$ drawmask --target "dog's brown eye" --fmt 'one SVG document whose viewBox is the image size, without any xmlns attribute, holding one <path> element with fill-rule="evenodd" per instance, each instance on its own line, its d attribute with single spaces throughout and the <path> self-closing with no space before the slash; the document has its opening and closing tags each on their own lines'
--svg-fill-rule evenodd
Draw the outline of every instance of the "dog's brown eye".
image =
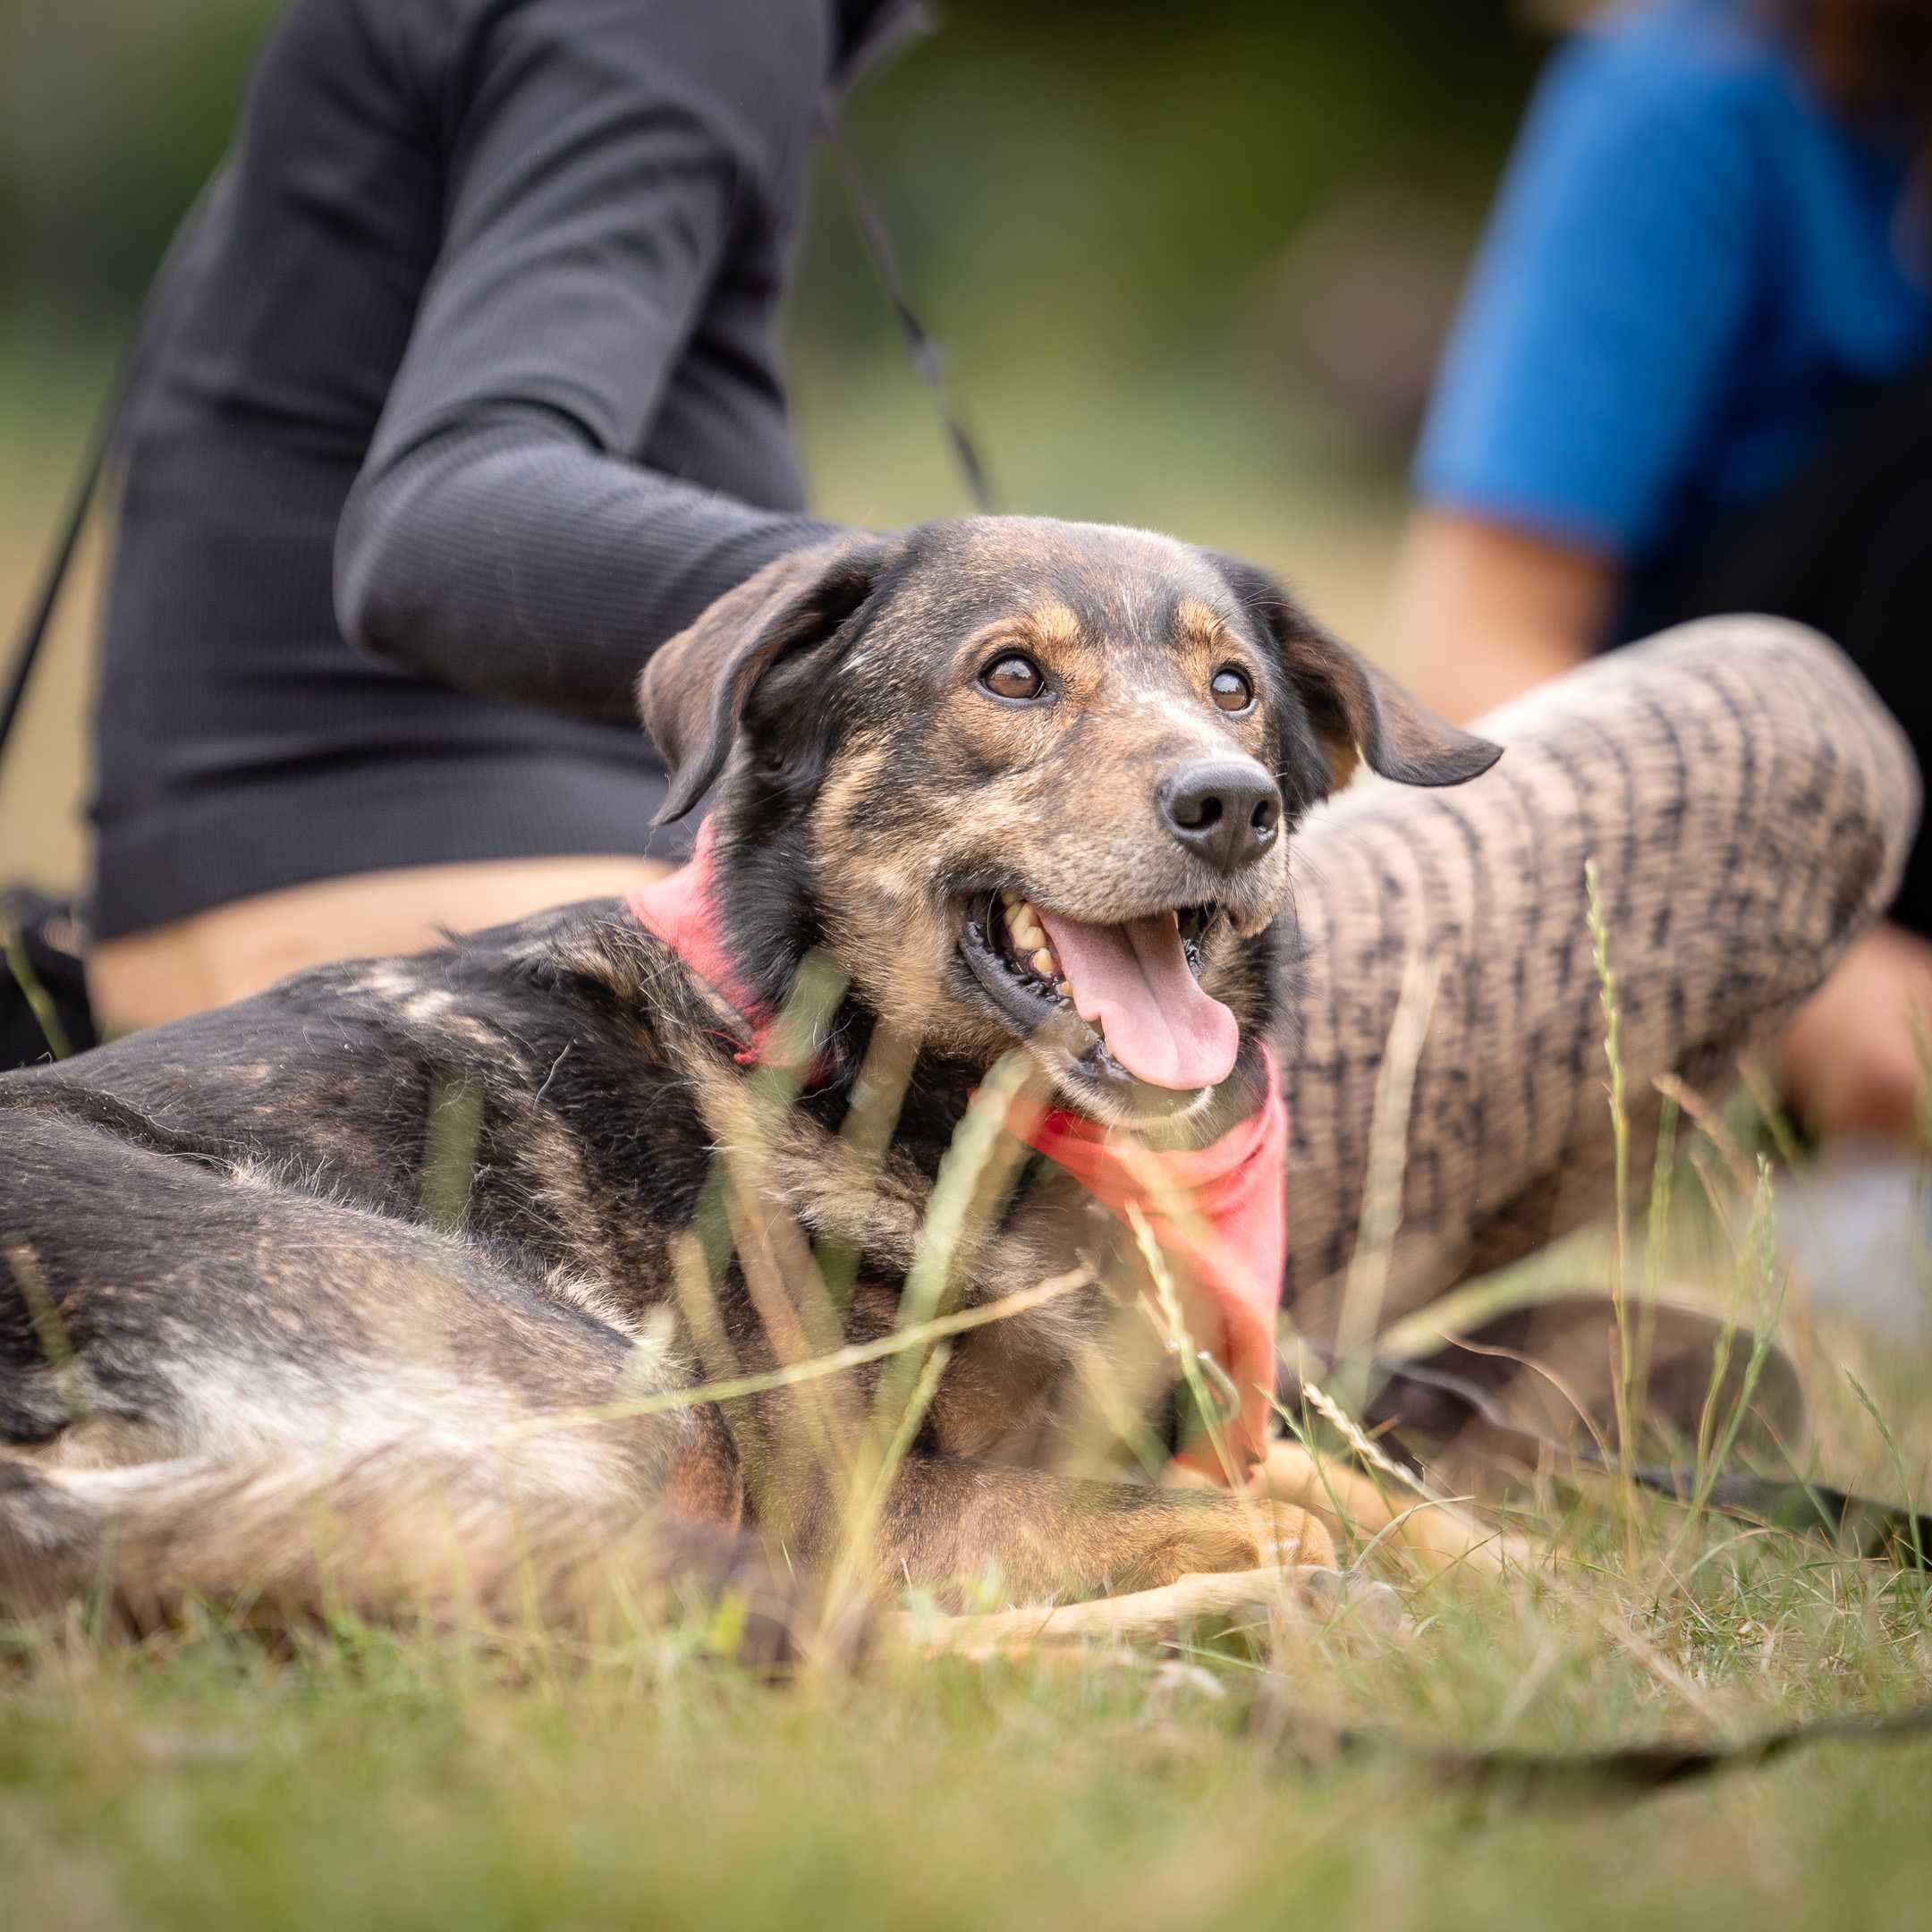
<svg viewBox="0 0 1932 1932">
<path fill-rule="evenodd" d="M 1253 700 L 1253 687 L 1248 676 L 1237 668 L 1224 665 L 1213 674 L 1210 682 L 1210 693 L 1216 707 L 1226 712 L 1233 713 L 1245 710 Z"/>
<path fill-rule="evenodd" d="M 1045 674 L 1031 659 L 1019 653 L 1007 653 L 992 661 L 980 674 L 980 683 L 994 695 L 1008 699 L 1025 700 L 1038 698 L 1045 688 Z"/>
</svg>

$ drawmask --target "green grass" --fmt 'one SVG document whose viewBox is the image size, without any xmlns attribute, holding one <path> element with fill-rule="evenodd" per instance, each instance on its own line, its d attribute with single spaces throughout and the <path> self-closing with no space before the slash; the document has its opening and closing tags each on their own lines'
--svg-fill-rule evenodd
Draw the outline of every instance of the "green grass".
<svg viewBox="0 0 1932 1932">
<path fill-rule="evenodd" d="M 1734 1734 L 1806 1711 L 1894 1707 L 1922 1694 L 1925 1620 L 1916 1589 L 1748 1538 L 1707 1554 L 1682 1597 L 1573 1559 L 1555 1585 L 1422 1593 L 1423 1631 L 1399 1648 L 1317 1640 L 1253 1665 L 1213 1665 L 1223 1696 L 1163 1683 L 1157 1668 L 933 1665 L 782 1693 L 642 1651 L 537 1674 L 422 1640 L 329 1650 L 283 1666 L 215 1637 L 152 1659 L 77 1647 L 25 1670 L 0 1714 L 0 1907 L 20 1926 L 737 1924 L 945 1925 L 1228 1924 L 1315 1913 L 1334 1925 L 1868 1923 L 1922 1896 L 1932 1876 L 1932 1743 L 1841 1746 L 1634 1805 L 1592 1798 L 1555 1809 L 1525 1793 L 1465 1792 L 1399 1754 L 1325 1764 L 1321 1721 L 1335 1716 L 1426 1741 L 1572 1747 L 1659 1733 Z"/>
<path fill-rule="evenodd" d="M 16 1635 L 0 1695 L 0 1924 L 17 1926 L 1039 1925 L 1677 1926 L 1918 1923 L 1932 1876 L 1932 1740 L 1830 1745 L 1635 1802 L 1605 1791 L 1470 1786 L 1444 1777 L 1427 1755 L 1448 1746 L 1571 1751 L 1664 1737 L 1732 1740 L 1823 1713 L 1899 1710 L 1928 1697 L 1932 1635 L 1924 1580 L 1747 1525 L 1640 1499 L 1631 1536 L 1610 1500 L 1569 1498 L 1527 1520 L 1552 1547 L 1535 1575 L 1428 1580 L 1395 1566 L 1414 1631 L 1399 1641 L 1337 1628 L 1199 1646 L 1186 1672 L 1157 1655 L 982 1664 L 881 1657 L 858 1674 L 769 1688 L 697 1656 L 690 1631 L 640 1638 L 589 1654 L 540 1637 L 486 1648 L 465 1639 L 342 1630 L 280 1656 L 213 1626 L 127 1649 L 84 1634 Z M 1883 1432 L 1844 1373 L 1852 1345 L 1833 1335 L 1812 1356 L 1821 1470 L 1885 1488 L 1927 1462 L 1927 1426 L 1895 1402 L 1919 1365 L 1866 1360 L 1852 1369 L 1886 1418 Z M 1386 1744 L 1335 1754 L 1343 1728 Z"/>
</svg>

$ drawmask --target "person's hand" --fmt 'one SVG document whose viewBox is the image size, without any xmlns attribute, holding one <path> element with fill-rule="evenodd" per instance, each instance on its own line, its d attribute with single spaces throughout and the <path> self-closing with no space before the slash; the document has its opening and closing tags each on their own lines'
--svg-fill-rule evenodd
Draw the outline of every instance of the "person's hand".
<svg viewBox="0 0 1932 1932">
<path fill-rule="evenodd" d="M 1779 1045 L 1778 1065 L 1787 1105 L 1807 1129 L 1823 1137 L 1859 1133 L 1906 1142 L 1924 1140 L 1928 1050 L 1932 1047 L 1932 943 L 1887 922 L 1862 937 L 1791 1023 Z"/>
</svg>

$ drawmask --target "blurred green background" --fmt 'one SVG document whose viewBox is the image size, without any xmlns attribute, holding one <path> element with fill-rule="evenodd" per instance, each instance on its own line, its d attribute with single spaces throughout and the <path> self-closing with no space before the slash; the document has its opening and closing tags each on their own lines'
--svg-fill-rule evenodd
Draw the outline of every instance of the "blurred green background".
<svg viewBox="0 0 1932 1932">
<path fill-rule="evenodd" d="M 1402 467 L 1463 263 L 1544 45 L 1537 9 L 1500 0 L 1240 0 L 1190 6 L 1173 0 L 953 0 L 932 36 L 869 78 L 848 106 L 849 142 L 890 222 L 907 282 L 948 352 L 949 378 L 1009 508 L 1152 525 L 1246 552 L 1291 575 L 1324 614 L 1375 649 L 1401 497 Z M 11 641 L 100 390 L 167 234 L 225 145 L 251 60 L 282 0 L 0 0 L 0 636 Z M 817 506 L 833 516 L 890 526 L 964 506 L 924 394 L 910 373 L 834 175 L 820 172 L 787 327 L 796 416 Z M 85 874 L 86 717 L 97 540 L 0 776 L 0 874 L 75 886 Z"/>
</svg>

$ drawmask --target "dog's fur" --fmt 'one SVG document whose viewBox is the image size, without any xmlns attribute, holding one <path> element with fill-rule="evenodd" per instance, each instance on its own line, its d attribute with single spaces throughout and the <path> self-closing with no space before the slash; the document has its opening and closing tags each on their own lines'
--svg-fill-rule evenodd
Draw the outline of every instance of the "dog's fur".
<svg viewBox="0 0 1932 1932">
<path fill-rule="evenodd" d="M 650 1407 L 696 1382 L 759 1370 L 893 1331 L 934 1178 L 973 1089 L 1022 1034 L 959 950 L 990 895 L 1007 886 L 1073 917 L 1111 922 L 1212 900 L 1200 979 L 1241 1023 L 1240 1059 L 1220 1088 L 1175 1096 L 1127 1081 L 1068 1011 L 1028 1034 L 1037 1083 L 1061 1103 L 1168 1144 L 1205 1143 L 1254 1106 L 1290 945 L 1284 835 L 1233 875 L 1216 874 L 1157 824 L 1155 789 L 1180 763 L 1205 757 L 1254 759 L 1280 784 L 1284 831 L 1362 761 L 1403 783 L 1460 783 L 1496 753 L 1425 714 L 1253 570 L 1158 537 L 1027 520 L 970 520 L 798 554 L 769 567 L 656 655 L 640 691 L 682 813 L 714 783 L 723 929 L 762 1004 L 781 1010 L 814 952 L 835 963 L 843 987 L 792 1108 L 743 1063 L 744 1025 L 620 903 L 578 905 L 413 956 L 304 972 L 256 998 L 0 1083 L 0 1563 L 16 1598 L 86 1588 L 106 1561 L 129 1600 L 314 1582 L 317 1502 L 344 1507 L 363 1595 L 402 1598 L 426 1584 L 445 1530 L 471 1575 L 506 1576 L 528 1540 L 582 1557 L 657 1515 L 761 1530 L 806 1566 L 832 1551 L 850 1501 L 836 1480 L 889 1361 L 733 1402 Z M 877 1581 L 945 1582 L 997 1568 L 1016 1597 L 1161 1584 L 1188 1571 L 1246 1568 L 1268 1552 L 1252 1506 L 1231 1496 L 1063 1474 L 1092 1366 L 1108 1366 L 1165 1414 L 1164 1374 L 1150 1391 L 1119 1232 L 1058 1170 L 1031 1160 L 956 1258 L 947 1304 L 970 1307 L 1084 1269 L 1065 1294 L 959 1337 L 869 1533 Z M 977 681 L 1001 648 L 1027 651 L 1047 674 L 1051 702 L 1002 701 Z M 1207 682 L 1230 663 L 1251 680 L 1257 702 L 1238 716 L 1215 708 Z M 1326 1538 L 1292 1511 L 1279 1546 L 1319 1561 Z M 604 1405 L 620 1412 L 550 1429 L 541 1418 Z M 866 1135 L 897 1099 L 896 1126 L 882 1155 Z M 801 1287 L 807 1240 L 825 1264 L 823 1290 Z"/>
</svg>

